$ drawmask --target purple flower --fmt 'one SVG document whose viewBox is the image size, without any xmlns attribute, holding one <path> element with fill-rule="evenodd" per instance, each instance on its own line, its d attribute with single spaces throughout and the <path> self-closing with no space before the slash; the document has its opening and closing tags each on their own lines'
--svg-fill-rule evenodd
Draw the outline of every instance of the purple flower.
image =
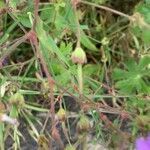
<svg viewBox="0 0 150 150">
<path fill-rule="evenodd" d="M 150 133 L 148 137 L 141 137 L 137 139 L 135 144 L 136 146 L 136 150 L 150 150 Z"/>
</svg>

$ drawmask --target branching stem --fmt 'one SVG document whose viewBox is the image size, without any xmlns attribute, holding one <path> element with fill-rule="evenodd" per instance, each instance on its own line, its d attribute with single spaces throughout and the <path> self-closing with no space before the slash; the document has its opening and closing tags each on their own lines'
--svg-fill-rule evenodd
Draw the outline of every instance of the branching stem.
<svg viewBox="0 0 150 150">
<path fill-rule="evenodd" d="M 112 9 L 108 7 L 96 4 L 90 2 L 84 1 L 80 1 L 80 3 L 81 3 L 92 6 L 98 8 L 108 11 L 113 13 L 127 18 L 132 21 L 134 18 L 133 17 L 119 11 Z"/>
</svg>

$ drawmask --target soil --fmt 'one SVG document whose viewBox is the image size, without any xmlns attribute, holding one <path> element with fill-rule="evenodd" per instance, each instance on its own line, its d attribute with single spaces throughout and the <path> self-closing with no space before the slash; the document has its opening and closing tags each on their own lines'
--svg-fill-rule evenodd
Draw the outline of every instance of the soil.
<svg viewBox="0 0 150 150">
<path fill-rule="evenodd" d="M 49 148 L 40 148 L 40 144 L 33 139 L 29 133 L 27 128 L 30 126 L 27 126 L 23 119 L 20 120 L 19 130 L 24 137 L 22 138 L 20 143 L 21 147 L 20 149 L 23 150 L 47 150 L 51 148 L 47 147 Z M 107 150 L 107 148 L 105 148 L 100 140 L 101 139 L 97 140 L 96 141 L 95 130 L 91 130 L 87 135 L 87 150 Z M 74 144 L 78 141 L 79 135 L 76 128 L 78 119 L 77 116 L 72 115 L 72 117 L 69 117 L 68 121 L 70 128 L 70 141 L 73 145 Z M 65 97 L 65 101 L 66 109 L 74 114 L 80 110 L 80 108 L 74 99 L 70 97 Z M 68 145 L 68 141 L 63 131 L 62 124 L 58 122 L 57 126 L 56 126 L 64 146 Z M 39 114 L 34 114 L 43 125 L 45 121 L 47 116 L 47 114 L 45 113 L 37 113 Z M 62 150 L 62 149 L 59 144 L 59 143 L 54 140 L 53 139 L 51 143 L 52 147 L 52 150 Z M 13 143 L 12 139 L 9 136 L 6 141 L 6 148 L 7 150 L 11 150 Z M 44 134 L 47 138 L 49 136 L 51 125 L 50 121 L 48 121 Z M 42 129 L 44 127 L 38 124 L 38 123 L 34 123 L 35 126 L 39 134 Z M 127 123 L 125 122 L 124 121 L 122 128 L 122 130 L 129 131 L 129 127 Z M 107 116 L 111 119 L 109 120 L 113 120 L 117 117 L 109 115 Z M 82 144 L 79 144 L 77 148 L 78 150 L 82 150 Z M 57 103 L 56 106 L 56 112 L 59 108 L 59 107 Z"/>
</svg>

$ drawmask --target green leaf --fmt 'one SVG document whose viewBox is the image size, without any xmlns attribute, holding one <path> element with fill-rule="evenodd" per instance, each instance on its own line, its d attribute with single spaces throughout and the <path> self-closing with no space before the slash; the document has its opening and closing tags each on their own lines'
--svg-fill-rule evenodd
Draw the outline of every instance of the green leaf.
<svg viewBox="0 0 150 150">
<path fill-rule="evenodd" d="M 143 16 L 145 21 L 148 23 L 150 23 L 150 10 L 149 12 L 150 8 L 150 4 L 138 3 L 140 4 L 136 6 L 135 11 L 135 12 L 139 12 L 139 13 L 143 15 L 141 16 Z"/>
<path fill-rule="evenodd" d="M 24 27 L 31 28 L 32 26 L 32 25 L 29 19 L 29 16 L 25 14 L 22 14 L 17 16 L 19 22 L 21 22 L 21 23 Z"/>
<path fill-rule="evenodd" d="M 120 68 L 115 68 L 113 74 L 113 79 L 115 80 L 119 80 L 123 79 L 128 76 L 128 72 L 124 70 L 118 69 Z"/>
<path fill-rule="evenodd" d="M 145 56 L 141 58 L 138 64 L 134 60 L 128 59 L 130 60 L 125 63 L 125 68 L 126 70 L 115 68 L 113 74 L 113 78 L 116 82 L 115 86 L 121 91 L 125 93 L 130 93 L 141 92 L 147 94 L 149 94 L 150 92 L 149 84 L 146 79 L 149 75 L 148 65 L 149 63 L 149 57 Z"/>
<path fill-rule="evenodd" d="M 125 62 L 126 66 L 128 70 L 135 70 L 137 65 L 136 61 L 133 59 L 129 59 L 129 60 Z"/>
<path fill-rule="evenodd" d="M 138 65 L 139 69 L 145 69 L 143 68 L 148 67 L 149 64 L 150 66 L 150 54 L 149 56 L 147 55 L 148 56 L 144 56 L 140 59 L 139 66 Z"/>
<path fill-rule="evenodd" d="M 67 66 L 69 66 L 69 64 L 62 52 L 61 52 L 52 38 L 49 34 L 47 34 L 43 27 L 43 22 L 39 17 L 38 19 L 38 23 L 36 27 L 37 36 L 38 36 L 40 43 L 41 50 L 43 54 L 44 58 L 45 59 L 47 64 L 50 65 L 49 63 L 50 55 L 50 54 L 54 54 L 55 53 L 59 60 Z"/>
<path fill-rule="evenodd" d="M 139 3 L 139 5 L 137 5 L 135 9 L 135 13 L 139 13 L 140 15 L 138 16 L 140 21 L 140 22 L 135 25 L 130 28 L 132 28 L 132 32 L 144 42 L 147 44 L 150 44 L 150 10 L 149 12 L 150 8 L 150 4 L 146 3 L 148 4 L 143 3 Z M 144 25 L 145 23 L 146 25 L 146 26 Z"/>
<path fill-rule="evenodd" d="M 5 33 L 0 39 L 0 45 L 7 41 L 10 35 L 10 33 L 13 29 L 14 31 L 14 29 L 17 25 L 16 21 L 15 23 L 13 23 L 9 26 L 5 32 Z"/>
<path fill-rule="evenodd" d="M 55 15 L 56 11 L 55 13 L 55 8 L 51 5 L 45 5 L 42 9 L 40 16 L 42 20 L 48 23 L 53 22 L 54 21 Z"/>
<path fill-rule="evenodd" d="M 84 76 L 89 76 L 89 77 L 93 75 L 93 76 L 98 75 L 99 71 L 100 73 L 101 67 L 100 65 L 94 65 L 96 64 L 92 65 L 94 64 L 88 64 L 83 67 L 83 72 Z"/>
<path fill-rule="evenodd" d="M 97 48 L 95 46 L 84 32 L 83 30 L 81 33 L 81 42 L 88 50 L 97 51 Z"/>
<path fill-rule="evenodd" d="M 126 94 L 126 93 L 130 93 L 129 94 L 136 92 L 134 90 L 134 83 L 131 79 L 127 79 L 127 80 L 118 81 L 116 84 L 116 87 L 120 89 L 120 91 Z M 131 83 L 131 81 L 132 81 L 132 82 Z"/>
<path fill-rule="evenodd" d="M 0 1 L 0 9 L 4 7 L 5 7 L 5 5 L 4 1 Z"/>
<path fill-rule="evenodd" d="M 70 60 L 70 56 L 73 48 L 72 46 L 73 44 L 71 42 L 66 44 L 63 42 L 60 43 L 60 49 L 59 47 L 60 51 L 64 54 L 64 56 L 69 58 Z"/>
<path fill-rule="evenodd" d="M 77 25 L 76 21 L 75 17 L 76 19 L 74 12 L 70 3 L 67 3 L 65 8 L 65 12 L 66 12 L 64 16 L 65 16 L 65 20 L 69 21 L 68 22 L 68 25 L 71 31 L 73 31 L 76 35 L 77 29 Z M 82 29 L 80 25 L 81 38 L 81 42 L 80 40 L 81 44 L 82 44 L 90 51 L 98 51 L 98 50 L 88 37 Z"/>
<path fill-rule="evenodd" d="M 9 1 L 9 3 L 10 7 L 14 8 L 18 7 L 17 6 L 20 2 L 20 0 L 13 0 Z"/>
<path fill-rule="evenodd" d="M 10 117 L 17 118 L 18 118 L 19 112 L 18 111 L 18 107 L 16 105 L 12 105 L 12 107 L 10 111 Z"/>
</svg>

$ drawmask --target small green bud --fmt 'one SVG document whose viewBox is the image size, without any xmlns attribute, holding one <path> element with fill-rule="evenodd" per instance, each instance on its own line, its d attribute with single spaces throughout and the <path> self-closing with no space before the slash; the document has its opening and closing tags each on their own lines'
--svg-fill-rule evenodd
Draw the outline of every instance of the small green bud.
<svg viewBox="0 0 150 150">
<path fill-rule="evenodd" d="M 14 104 L 20 107 L 22 107 L 25 103 L 25 102 L 24 98 L 22 94 L 18 92 L 19 93 L 15 93 L 15 94 L 11 96 L 9 100 L 10 104 Z"/>
<path fill-rule="evenodd" d="M 43 94 L 50 92 L 49 91 L 49 83 L 47 81 L 43 81 L 41 84 L 41 90 Z"/>
<path fill-rule="evenodd" d="M 101 42 L 103 46 L 104 45 L 108 45 L 109 43 L 109 39 L 106 37 L 104 37 Z"/>
<path fill-rule="evenodd" d="M 82 64 L 86 63 L 87 61 L 86 54 L 82 48 L 81 47 L 77 47 L 72 54 L 71 58 L 73 63 Z"/>
<path fill-rule="evenodd" d="M 62 121 L 66 120 L 66 111 L 62 108 L 60 108 L 57 113 L 58 118 L 61 122 Z"/>
<path fill-rule="evenodd" d="M 66 150 L 76 150 L 74 146 L 70 145 L 67 145 L 65 149 Z"/>
<path fill-rule="evenodd" d="M 90 127 L 90 122 L 87 116 L 83 115 L 81 115 L 79 122 L 77 124 L 77 129 L 80 133 L 85 132 L 89 130 L 91 126 Z"/>
</svg>

